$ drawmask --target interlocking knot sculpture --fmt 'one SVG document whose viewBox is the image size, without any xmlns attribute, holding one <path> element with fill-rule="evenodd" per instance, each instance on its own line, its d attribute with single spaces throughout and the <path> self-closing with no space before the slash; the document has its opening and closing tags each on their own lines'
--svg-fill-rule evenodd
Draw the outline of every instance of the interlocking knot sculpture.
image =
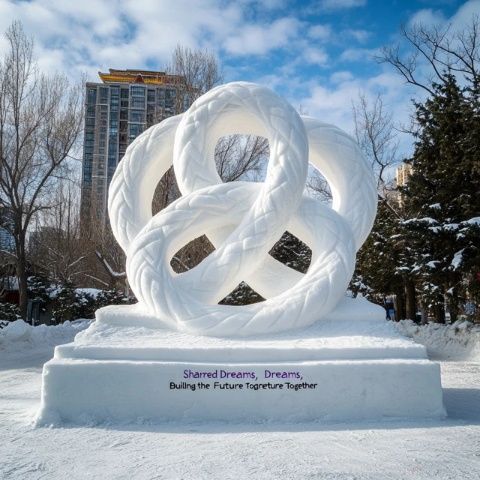
<svg viewBox="0 0 480 480">
<path fill-rule="evenodd" d="M 370 168 L 353 139 L 336 127 L 308 117 L 300 117 L 290 105 L 267 88 L 252 83 L 236 82 L 217 87 L 201 97 L 183 114 L 165 120 L 147 130 L 131 144 L 116 171 L 109 190 L 109 214 L 114 236 L 127 254 L 127 273 L 131 288 L 146 311 L 157 317 L 162 325 L 197 334 L 217 336 L 244 336 L 282 331 L 307 326 L 331 312 L 344 295 L 353 272 L 356 252 L 369 234 L 376 212 L 376 185 Z M 270 157 L 264 183 L 238 182 L 224 184 L 217 173 L 214 158 L 215 144 L 221 136 L 234 133 L 260 135 L 269 139 Z M 272 258 L 268 253 L 286 230 L 303 240 L 312 250 L 311 264 L 306 274 L 300 274 Z M 182 274 L 175 274 L 169 261 L 182 246 L 205 233 L 217 249 L 196 267 Z M 182 196 L 152 218 L 151 204 L 156 185 L 172 163 Z M 331 188 L 333 199 L 331 207 L 304 194 L 309 163 L 325 177 Z M 217 304 L 241 282 L 245 281 L 267 300 L 246 307 Z"/>
</svg>

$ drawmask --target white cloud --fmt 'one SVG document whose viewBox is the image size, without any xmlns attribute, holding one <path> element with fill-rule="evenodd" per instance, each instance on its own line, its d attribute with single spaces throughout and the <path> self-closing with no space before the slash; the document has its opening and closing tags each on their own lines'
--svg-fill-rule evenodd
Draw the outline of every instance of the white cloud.
<svg viewBox="0 0 480 480">
<path fill-rule="evenodd" d="M 329 58 L 327 54 L 324 49 L 320 48 L 315 48 L 309 47 L 304 50 L 303 57 L 307 63 L 322 66 L 326 64 Z"/>
<path fill-rule="evenodd" d="M 330 82 L 334 84 L 341 83 L 348 81 L 353 80 L 354 77 L 352 73 L 348 71 L 337 71 L 330 76 Z"/>
<path fill-rule="evenodd" d="M 316 40 L 326 40 L 331 37 L 332 33 L 331 27 L 328 25 L 317 24 L 309 28 L 307 33 L 308 37 L 309 37 Z"/>
<path fill-rule="evenodd" d="M 357 41 L 357 42 L 362 43 L 367 41 L 371 35 L 369 31 L 362 29 L 347 29 L 342 32 L 344 36 L 350 37 Z"/>
<path fill-rule="evenodd" d="M 350 48 L 343 51 L 339 58 L 342 61 L 354 62 L 361 61 L 372 61 L 373 57 L 379 52 L 379 49 L 355 48 Z"/>
<path fill-rule="evenodd" d="M 236 55 L 264 54 L 271 50 L 285 46 L 294 38 L 298 35 L 298 32 L 301 25 L 300 21 L 292 17 L 288 18 L 284 18 L 274 21 L 271 25 L 253 24 L 244 26 L 237 35 L 227 39 L 224 45 L 227 52 Z"/>
<path fill-rule="evenodd" d="M 234 2 L 226 3 L 215 0 L 175 0 L 175 9 L 169 1 L 149 0 L 115 0 L 111 1 L 85 0 L 74 1 L 34 0 L 27 2 L 17 2 L 13 0 L 0 0 L 0 32 L 4 31 L 15 18 L 22 21 L 28 34 L 35 37 L 38 62 L 43 69 L 50 72 L 57 70 L 67 72 L 72 77 L 78 77 L 85 71 L 89 73 L 113 67 L 122 68 L 144 68 L 149 65 L 158 68 L 164 67 L 170 59 L 171 53 L 177 44 L 198 48 L 207 47 L 218 52 L 224 48 L 228 53 L 243 54 L 264 54 L 273 49 L 283 47 L 297 35 L 301 22 L 295 18 L 281 17 L 271 24 L 253 24 L 248 22 L 241 4 Z M 278 8 L 284 3 L 280 0 L 272 0 L 267 7 Z M 0 42 L 0 57 L 6 45 L 2 38 Z"/>
<path fill-rule="evenodd" d="M 262 0 L 262 2 L 260 2 L 261 6 L 265 9 L 272 10 L 282 8 L 286 6 L 287 0 Z"/>
<path fill-rule="evenodd" d="M 441 11 L 437 10 L 429 9 L 422 9 L 415 13 L 409 20 L 408 25 L 411 27 L 417 24 L 421 24 L 429 26 L 441 24 L 445 22 L 445 18 Z"/>
<path fill-rule="evenodd" d="M 169 62 L 171 53 L 177 44 L 198 48 L 208 47 L 220 54 L 224 52 L 234 56 L 264 55 L 272 50 L 291 46 L 298 37 L 303 22 L 293 17 L 281 17 L 269 24 L 266 20 L 253 22 L 249 13 L 250 0 L 226 3 L 218 0 L 175 0 L 175 9 L 170 1 L 154 0 L 80 0 L 76 1 L 34 0 L 27 2 L 17 2 L 13 0 L 0 0 L 0 31 L 5 31 L 13 19 L 21 19 L 27 32 L 35 37 L 38 62 L 41 68 L 49 72 L 58 71 L 68 72 L 71 77 L 79 77 L 85 70 L 88 74 L 109 68 L 162 68 Z M 285 5 L 285 0 L 269 0 L 267 4 L 254 4 L 259 10 L 278 9 Z M 320 53 L 315 57 L 312 52 L 312 61 L 321 62 Z M 5 43 L 0 40 L 0 57 Z"/>
<path fill-rule="evenodd" d="M 365 0 L 322 0 L 320 3 L 320 7 L 326 10 L 336 10 L 345 9 L 364 6 L 368 2 Z"/>
<path fill-rule="evenodd" d="M 405 125 L 409 121 L 411 91 L 405 87 L 400 77 L 392 72 L 383 72 L 369 78 L 355 78 L 347 72 L 337 72 L 336 78 L 331 79 L 336 83 L 331 87 L 317 84 L 311 88 L 309 95 L 299 101 L 307 110 L 309 114 L 326 122 L 334 124 L 351 134 L 354 130 L 352 107 L 352 103 L 357 101 L 360 93 L 364 94 L 370 102 L 380 93 L 382 94 L 386 107 L 392 112 L 396 122 Z"/>
<path fill-rule="evenodd" d="M 451 21 L 455 27 L 460 28 L 471 22 L 472 15 L 480 15 L 480 0 L 472 0 L 464 3 L 453 16 L 451 19 Z"/>
<path fill-rule="evenodd" d="M 466 2 L 458 8 L 457 12 L 450 18 L 445 17 L 440 10 L 428 9 L 423 9 L 413 14 L 409 20 L 408 25 L 412 26 L 419 23 L 423 24 L 427 26 L 442 25 L 446 26 L 446 25 L 451 24 L 454 29 L 460 30 L 470 23 L 473 14 L 480 15 L 480 0 L 471 0 Z"/>
</svg>

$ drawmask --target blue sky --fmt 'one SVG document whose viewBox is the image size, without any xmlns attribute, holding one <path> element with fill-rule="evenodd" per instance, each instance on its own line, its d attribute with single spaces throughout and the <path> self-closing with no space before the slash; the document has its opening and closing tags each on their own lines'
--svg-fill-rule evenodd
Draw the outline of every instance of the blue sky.
<svg viewBox="0 0 480 480">
<path fill-rule="evenodd" d="M 373 57 L 381 47 L 396 42 L 400 26 L 420 21 L 429 24 L 454 24 L 455 28 L 462 28 L 474 12 L 480 13 L 480 0 L 459 1 L 451 0 L 386 1 L 376 0 L 319 0 L 315 1 L 267 0 L 260 2 L 249 0 L 108 0 L 40 0 L 22 1 L 0 0 L 0 30 L 4 31 L 13 19 L 22 20 L 28 33 L 35 37 L 38 62 L 43 71 L 63 71 L 73 78 L 78 78 L 86 71 L 89 80 L 97 81 L 97 71 L 110 68 L 161 68 L 166 65 L 176 44 L 211 49 L 217 54 L 223 67 L 225 81 L 248 80 L 266 84 L 289 99 L 294 106 L 325 121 L 332 122 L 351 132 L 352 128 L 351 105 L 361 91 L 369 98 L 382 93 L 397 122 L 406 122 L 411 111 L 411 99 L 415 92 L 405 87 L 401 79 L 389 66 L 376 64 Z M 3 38 L 0 42 L 0 56 L 5 46 Z"/>
</svg>

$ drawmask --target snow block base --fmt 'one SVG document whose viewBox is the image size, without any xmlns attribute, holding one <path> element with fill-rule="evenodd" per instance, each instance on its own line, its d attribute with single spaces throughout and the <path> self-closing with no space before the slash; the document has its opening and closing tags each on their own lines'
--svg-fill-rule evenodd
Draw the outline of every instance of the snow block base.
<svg viewBox="0 0 480 480">
<path fill-rule="evenodd" d="M 379 310 L 371 319 L 343 318 L 339 315 L 319 322 L 308 329 L 274 336 L 243 339 L 227 339 L 191 336 L 170 330 L 140 326 L 142 315 L 131 306 L 111 307 L 97 315 L 97 321 L 87 330 L 77 335 L 73 343 L 56 347 L 54 358 L 44 365 L 41 409 L 37 418 L 38 425 L 65 423 L 86 424 L 107 422 L 216 421 L 252 422 L 343 421 L 388 417 L 415 418 L 444 417 L 439 366 L 427 359 L 424 347 L 400 336 L 389 323 L 379 318 Z M 118 315 L 130 315 L 131 324 L 115 324 Z"/>
</svg>

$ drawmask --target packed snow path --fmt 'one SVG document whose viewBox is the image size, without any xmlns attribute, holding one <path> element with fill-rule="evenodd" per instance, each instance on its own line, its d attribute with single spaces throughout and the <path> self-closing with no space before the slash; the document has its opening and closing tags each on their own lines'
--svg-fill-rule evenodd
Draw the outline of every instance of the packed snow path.
<svg viewBox="0 0 480 480">
<path fill-rule="evenodd" d="M 476 479 L 480 478 L 480 362 L 442 362 L 442 379 L 449 418 L 443 421 L 340 424 L 253 425 L 190 425 L 168 424 L 163 425 L 107 426 L 92 428 L 32 428 L 31 421 L 39 403 L 42 365 L 52 356 L 53 347 L 44 348 L 0 350 L 0 479 L 7 479 L 178 479 L 329 479 Z"/>
</svg>

